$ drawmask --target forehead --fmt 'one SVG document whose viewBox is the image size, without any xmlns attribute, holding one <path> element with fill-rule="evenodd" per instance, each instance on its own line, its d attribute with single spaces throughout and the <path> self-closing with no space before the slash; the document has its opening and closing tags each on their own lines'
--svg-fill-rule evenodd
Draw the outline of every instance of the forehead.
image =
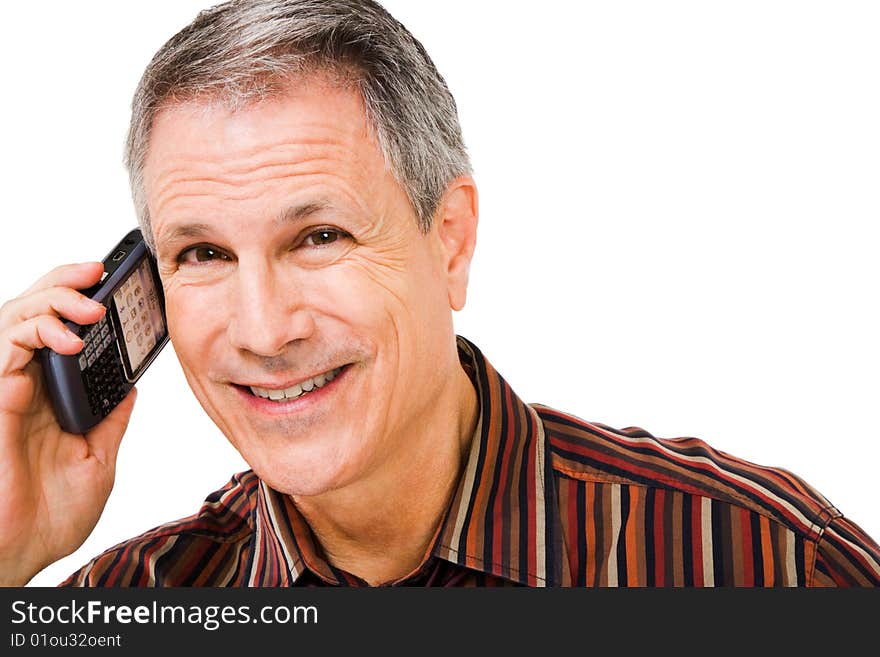
<svg viewBox="0 0 880 657">
<path fill-rule="evenodd" d="M 208 204 L 222 201 L 226 207 L 236 202 L 263 196 L 268 188 L 294 194 L 305 188 L 325 184 L 331 194 L 337 194 L 369 211 L 364 205 L 382 194 L 389 185 L 400 189 L 388 171 L 378 143 L 369 125 L 362 98 L 354 89 L 311 80 L 294 84 L 272 97 L 236 109 L 217 101 L 195 99 L 167 106 L 157 114 L 152 127 L 150 145 L 144 167 L 144 186 L 155 235 L 160 236 L 162 224 L 171 216 L 189 213 Z"/>
<path fill-rule="evenodd" d="M 145 164 L 145 177 L 153 179 L 162 174 L 169 160 L 177 164 L 217 161 L 229 164 L 231 158 L 245 158 L 287 145 L 307 148 L 333 144 L 336 149 L 345 148 L 351 155 L 369 161 L 381 156 L 381 151 L 369 125 L 362 97 L 353 87 L 335 85 L 320 78 L 309 78 L 292 82 L 266 98 L 238 106 L 219 98 L 197 98 L 165 105 L 153 119 Z"/>
</svg>

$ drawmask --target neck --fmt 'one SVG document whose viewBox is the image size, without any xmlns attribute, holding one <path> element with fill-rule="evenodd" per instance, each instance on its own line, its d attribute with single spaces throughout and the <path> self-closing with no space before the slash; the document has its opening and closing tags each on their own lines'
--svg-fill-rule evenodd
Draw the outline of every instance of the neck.
<svg viewBox="0 0 880 657">
<path fill-rule="evenodd" d="M 405 442 L 407 449 L 390 459 L 366 481 L 360 481 L 344 488 L 309 497 L 294 496 L 293 500 L 313 531 L 330 563 L 375 585 L 397 580 L 409 574 L 420 565 L 443 518 L 456 488 L 460 473 L 468 455 L 479 412 L 476 392 L 465 372 L 457 365 L 455 375 L 440 397 L 432 400 L 428 418 L 420 417 Z"/>
</svg>

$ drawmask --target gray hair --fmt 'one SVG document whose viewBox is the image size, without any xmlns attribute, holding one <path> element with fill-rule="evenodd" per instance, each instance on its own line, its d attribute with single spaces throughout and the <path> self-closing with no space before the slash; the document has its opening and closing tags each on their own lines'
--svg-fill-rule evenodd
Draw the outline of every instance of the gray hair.
<svg viewBox="0 0 880 657">
<path fill-rule="evenodd" d="M 145 70 L 134 96 L 125 155 L 138 222 L 148 244 L 155 251 L 144 187 L 143 172 L 153 121 L 160 110 L 177 102 L 205 98 L 234 110 L 280 92 L 293 77 L 322 72 L 332 74 L 335 82 L 353 84 L 364 100 L 368 122 L 383 154 L 386 165 L 407 194 L 422 232 L 427 233 L 443 194 L 452 179 L 471 173 L 471 164 L 464 145 L 454 98 L 420 41 L 374 0 L 232 0 L 199 12 L 195 19 L 160 48 Z"/>
</svg>

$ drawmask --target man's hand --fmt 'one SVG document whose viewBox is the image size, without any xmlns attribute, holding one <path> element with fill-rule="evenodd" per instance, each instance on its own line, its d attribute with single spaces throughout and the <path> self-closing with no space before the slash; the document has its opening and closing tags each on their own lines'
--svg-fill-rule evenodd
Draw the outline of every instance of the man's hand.
<svg viewBox="0 0 880 657">
<path fill-rule="evenodd" d="M 80 352 L 84 343 L 64 327 L 61 317 L 82 324 L 92 324 L 102 317 L 106 308 L 76 291 L 98 283 L 104 267 L 98 262 L 60 266 L 36 282 L 32 287 L 0 308 L 0 586 L 22 586 L 48 565 L 76 550 L 86 539 L 98 521 L 113 486 L 118 449 L 134 406 L 134 390 L 99 424 L 82 436 L 61 430 L 43 385 L 40 364 L 34 360 L 34 350 L 46 347 L 66 356 Z"/>
</svg>

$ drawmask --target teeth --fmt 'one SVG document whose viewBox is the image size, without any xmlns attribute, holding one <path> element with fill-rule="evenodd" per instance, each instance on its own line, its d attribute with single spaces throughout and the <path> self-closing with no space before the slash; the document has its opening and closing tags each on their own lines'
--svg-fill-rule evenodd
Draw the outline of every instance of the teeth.
<svg viewBox="0 0 880 657">
<path fill-rule="evenodd" d="M 339 373 L 341 368 L 335 369 L 318 375 L 291 387 L 283 390 L 269 389 L 251 386 L 250 389 L 253 394 L 257 396 L 275 401 L 287 399 L 294 399 L 325 385 L 334 379 Z"/>
</svg>

